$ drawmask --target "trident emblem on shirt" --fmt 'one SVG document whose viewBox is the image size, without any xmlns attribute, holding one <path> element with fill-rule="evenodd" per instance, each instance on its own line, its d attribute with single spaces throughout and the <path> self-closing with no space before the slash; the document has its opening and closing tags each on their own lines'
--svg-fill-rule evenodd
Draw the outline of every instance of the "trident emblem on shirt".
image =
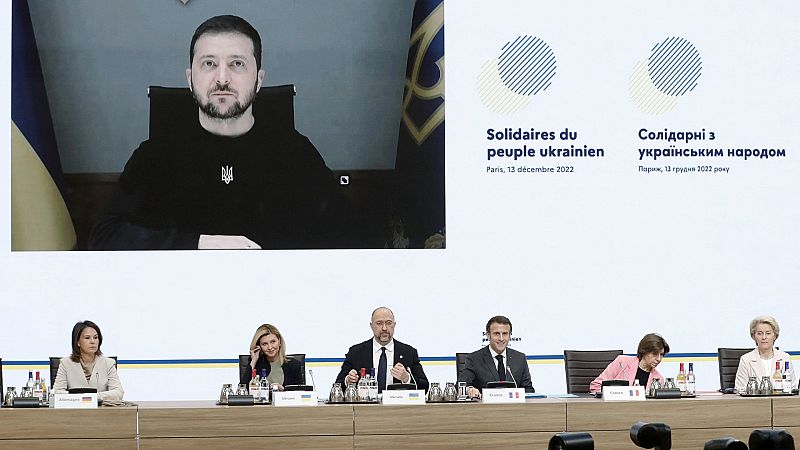
<svg viewBox="0 0 800 450">
<path fill-rule="evenodd" d="M 233 179 L 233 167 L 231 166 L 223 166 L 221 169 L 221 180 L 226 183 L 224 184 L 229 184 Z"/>
</svg>

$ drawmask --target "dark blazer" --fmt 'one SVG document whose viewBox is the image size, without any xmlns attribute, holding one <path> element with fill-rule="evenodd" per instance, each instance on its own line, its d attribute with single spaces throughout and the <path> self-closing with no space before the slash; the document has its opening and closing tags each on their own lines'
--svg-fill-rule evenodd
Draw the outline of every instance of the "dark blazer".
<svg viewBox="0 0 800 450">
<path fill-rule="evenodd" d="M 344 380 L 349 372 L 354 369 L 358 372 L 363 367 L 369 371 L 373 366 L 373 350 L 372 346 L 373 338 L 364 342 L 351 346 L 348 351 L 342 364 L 340 372 L 336 379 L 336 383 L 341 383 L 344 390 L 346 388 Z M 427 391 L 429 383 L 419 359 L 417 350 L 409 345 L 400 342 L 394 339 L 394 361 L 387 368 L 387 376 L 391 367 L 399 362 L 404 366 L 410 369 L 418 388 Z M 401 381 L 395 378 L 393 382 L 398 383 Z"/>
<path fill-rule="evenodd" d="M 300 363 L 298 360 L 289 359 L 281 366 L 284 373 L 284 386 L 293 385 L 298 385 L 303 384 L 302 377 L 302 368 Z M 263 352 L 256 363 L 257 373 L 260 377 L 262 369 L 266 370 L 267 375 L 269 375 L 271 371 L 271 367 Z M 242 374 L 240 381 L 243 384 L 248 384 L 252 378 L 252 371 L 250 370 Z M 251 360 L 250 358 L 247 363 L 250 364 Z"/>
<path fill-rule="evenodd" d="M 488 345 L 480 349 L 467 355 L 464 369 L 458 374 L 458 381 L 479 389 L 485 388 L 488 382 L 499 381 L 499 377 L 497 369 L 497 362 L 492 356 Z M 525 354 L 507 347 L 506 352 L 507 357 L 506 366 L 511 370 L 514 380 L 510 377 L 506 375 L 506 381 L 512 381 L 516 380 L 518 387 L 525 388 L 526 392 L 534 392 L 530 374 Z"/>
</svg>

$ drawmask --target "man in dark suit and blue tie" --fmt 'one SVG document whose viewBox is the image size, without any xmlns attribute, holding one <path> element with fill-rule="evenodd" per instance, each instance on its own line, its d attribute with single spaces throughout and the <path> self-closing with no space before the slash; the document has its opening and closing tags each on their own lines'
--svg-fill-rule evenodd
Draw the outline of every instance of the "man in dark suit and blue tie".
<svg viewBox="0 0 800 450">
<path fill-rule="evenodd" d="M 416 384 L 418 389 L 427 390 L 429 383 L 420 362 L 417 349 L 393 339 L 396 324 L 393 312 L 389 308 L 379 307 L 373 311 L 370 324 L 374 337 L 361 343 L 351 346 L 346 355 L 336 382 L 342 384 L 344 389 L 348 384 L 357 382 L 359 377 L 359 370 L 364 367 L 369 374 L 370 369 L 375 368 L 379 392 L 383 391 L 388 384 L 397 383 Z"/>
<path fill-rule="evenodd" d="M 494 316 L 486 323 L 486 334 L 489 341 L 489 345 L 467 355 L 464 369 L 458 374 L 458 381 L 467 383 L 470 397 L 480 397 L 480 390 L 486 387 L 488 382 L 503 381 L 513 382 L 517 387 L 525 388 L 526 392 L 534 392 L 530 374 L 525 354 L 507 347 L 513 329 L 510 320 L 504 316 Z"/>
</svg>

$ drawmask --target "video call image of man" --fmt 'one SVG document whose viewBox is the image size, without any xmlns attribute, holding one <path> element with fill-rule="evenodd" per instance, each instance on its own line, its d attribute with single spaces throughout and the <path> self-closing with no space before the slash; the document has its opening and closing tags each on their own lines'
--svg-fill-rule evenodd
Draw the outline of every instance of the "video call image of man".
<svg viewBox="0 0 800 450">
<path fill-rule="evenodd" d="M 261 64 L 262 45 L 259 34 L 248 22 L 237 16 L 226 15 L 209 18 L 196 29 L 190 44 L 190 67 L 184 72 L 197 108 L 197 125 L 185 133 L 145 141 L 133 153 L 120 177 L 116 193 L 92 230 L 89 242 L 90 250 L 179 249 L 252 249 L 335 248 L 340 246 L 339 233 L 341 210 L 347 207 L 335 178 L 310 140 L 290 127 L 281 129 L 253 116 L 253 102 L 267 74 Z"/>
<path fill-rule="evenodd" d="M 506 316 L 494 316 L 486 323 L 486 334 L 489 340 L 489 345 L 467 355 L 464 367 L 458 376 L 458 382 L 465 382 L 469 388 L 469 397 L 481 397 L 480 391 L 490 382 L 505 381 L 514 383 L 517 387 L 524 388 L 526 392 L 534 392 L 526 357 L 524 353 L 508 348 L 508 344 L 512 334 L 512 324 Z"/>
<path fill-rule="evenodd" d="M 365 368 L 368 375 L 371 369 L 375 367 L 379 392 L 383 392 L 387 386 L 394 383 L 415 384 L 417 388 L 427 391 L 429 383 L 419 359 L 417 350 L 411 346 L 398 341 L 393 338 L 396 324 L 393 312 L 389 308 L 379 307 L 373 311 L 370 324 L 374 337 L 368 340 L 350 347 L 342 364 L 340 372 L 336 379 L 336 383 L 341 383 L 344 390 L 351 383 L 356 383 L 360 377 L 360 368 Z"/>
</svg>

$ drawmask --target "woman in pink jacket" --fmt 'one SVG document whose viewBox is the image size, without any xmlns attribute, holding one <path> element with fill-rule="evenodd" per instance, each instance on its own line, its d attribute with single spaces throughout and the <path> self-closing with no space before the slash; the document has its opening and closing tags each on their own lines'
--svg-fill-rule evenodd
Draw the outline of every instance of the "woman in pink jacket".
<svg viewBox="0 0 800 450">
<path fill-rule="evenodd" d="M 639 343 L 636 356 L 629 356 L 621 355 L 615 358 L 597 378 L 590 383 L 590 392 L 601 392 L 602 382 L 606 380 L 627 380 L 632 386 L 635 380 L 639 380 L 639 384 L 648 389 L 655 378 L 659 380 L 663 385 L 664 379 L 656 369 L 665 355 L 670 350 L 669 346 L 661 335 L 651 333 L 644 336 Z"/>
</svg>

